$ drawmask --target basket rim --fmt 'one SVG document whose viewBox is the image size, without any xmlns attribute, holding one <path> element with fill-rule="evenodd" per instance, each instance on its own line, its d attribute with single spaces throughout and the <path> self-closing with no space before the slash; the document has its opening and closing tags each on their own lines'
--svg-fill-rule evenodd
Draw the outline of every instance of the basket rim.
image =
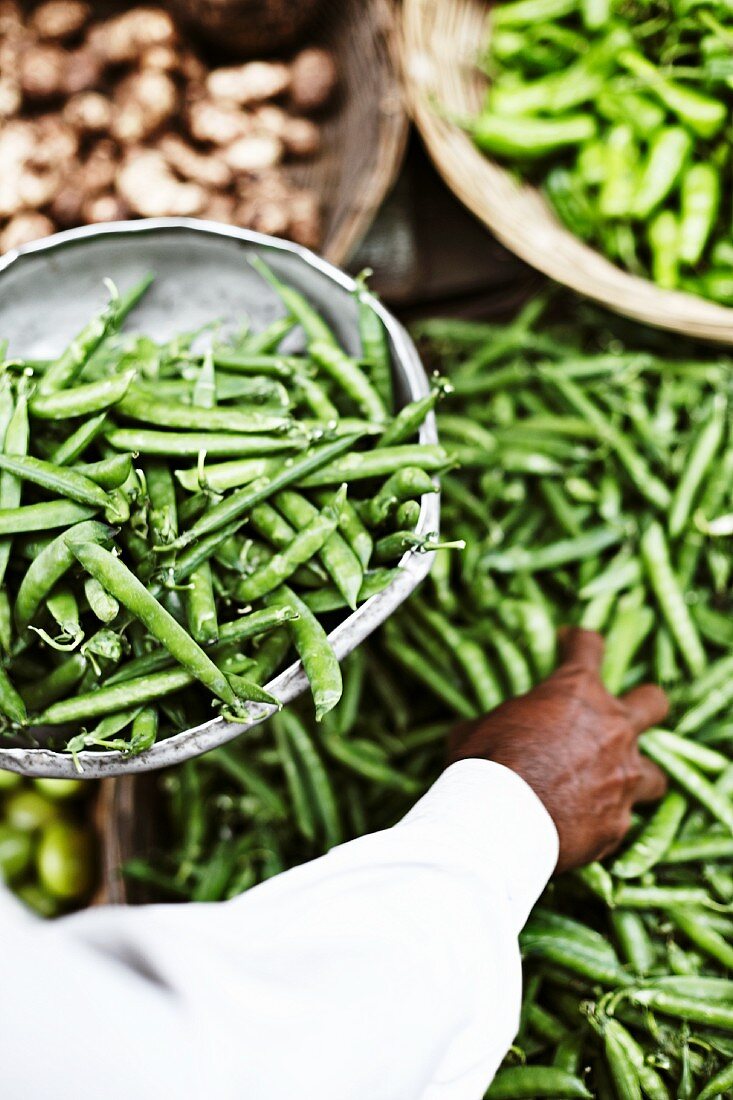
<svg viewBox="0 0 733 1100">
<path fill-rule="evenodd" d="M 345 217 L 332 236 L 323 242 L 321 252 L 325 258 L 338 265 L 346 262 L 367 233 L 379 208 L 399 175 L 407 149 L 410 123 L 402 82 L 397 44 L 398 28 L 394 0 L 370 0 L 365 5 L 356 4 L 357 18 L 371 23 L 376 55 L 381 61 L 378 81 L 374 90 L 374 111 L 378 121 L 378 134 L 368 175 L 361 177 L 349 215 Z"/>
<path fill-rule="evenodd" d="M 173 765 L 222 745 L 270 717 L 278 709 L 270 705 L 253 703 L 250 707 L 251 719 L 244 723 L 230 722 L 220 717 L 182 731 L 156 743 L 150 750 L 130 758 L 119 752 L 86 750 L 77 755 L 80 771 L 69 754 L 45 748 L 0 747 L 0 768 L 37 778 L 73 778 L 96 779 L 149 771 Z M 198 233 L 232 240 L 266 250 L 289 253 L 349 293 L 357 288 L 355 279 L 301 245 L 238 227 L 191 218 L 159 218 L 97 224 L 75 228 L 35 241 L 0 257 L 0 285 L 3 273 L 18 263 L 88 241 L 131 234 L 172 233 Z M 435 555 L 409 549 L 399 561 L 400 572 L 390 585 L 348 614 L 327 636 L 339 660 L 344 658 L 397 608 L 429 572 Z M 401 323 L 371 294 L 370 302 L 382 321 L 394 347 L 393 363 L 402 374 L 412 400 L 429 393 L 429 382 L 415 345 Z M 284 706 L 305 690 L 308 683 L 301 662 L 296 659 L 265 686 Z M 416 533 L 423 536 L 439 530 L 440 502 L 438 493 L 423 495 Z M 419 433 L 420 443 L 438 443 L 435 415 L 429 413 Z"/>
<path fill-rule="evenodd" d="M 483 0 L 403 0 L 398 42 L 408 109 L 442 178 L 463 204 L 484 223 L 504 246 L 545 275 L 609 309 L 646 324 L 714 342 L 733 342 L 733 309 L 687 292 L 660 288 L 649 280 L 626 272 L 570 232 L 556 217 L 537 187 L 517 181 L 513 175 L 477 149 L 466 131 L 434 110 L 439 70 L 451 64 L 454 72 L 460 69 L 459 60 L 449 52 L 446 35 L 440 38 L 445 51 L 439 58 L 428 47 L 426 28 L 427 16 L 440 19 L 441 14 L 468 10 L 480 5 L 485 20 L 490 10 Z M 465 44 L 476 51 L 475 41 Z M 505 217 L 510 209 L 515 218 Z"/>
</svg>

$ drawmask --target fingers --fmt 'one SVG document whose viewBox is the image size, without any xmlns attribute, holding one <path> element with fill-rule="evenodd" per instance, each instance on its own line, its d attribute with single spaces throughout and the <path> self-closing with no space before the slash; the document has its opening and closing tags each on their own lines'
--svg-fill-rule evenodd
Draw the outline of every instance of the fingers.
<svg viewBox="0 0 733 1100">
<path fill-rule="evenodd" d="M 639 735 L 650 727 L 657 725 L 664 721 L 669 711 L 669 702 L 663 690 L 654 684 L 645 684 L 634 688 L 620 698 L 625 707 L 629 721 L 635 734 Z"/>
<path fill-rule="evenodd" d="M 561 627 L 558 634 L 563 663 L 573 665 L 594 672 L 600 673 L 604 650 L 604 641 L 599 633 L 576 627 Z"/>
<path fill-rule="evenodd" d="M 657 801 L 662 798 L 666 792 L 668 785 L 667 777 L 658 766 L 647 758 L 641 756 L 640 774 L 633 792 L 633 803 Z"/>
</svg>

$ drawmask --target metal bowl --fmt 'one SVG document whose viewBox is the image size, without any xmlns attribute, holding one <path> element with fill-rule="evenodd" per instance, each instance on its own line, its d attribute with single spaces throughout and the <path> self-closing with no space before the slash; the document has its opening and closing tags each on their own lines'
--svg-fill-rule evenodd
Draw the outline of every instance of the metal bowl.
<svg viewBox="0 0 733 1100">
<path fill-rule="evenodd" d="M 163 340 L 216 319 L 233 324 L 247 315 L 258 329 L 283 312 L 277 298 L 246 261 L 254 254 L 263 255 L 276 273 L 304 293 L 323 314 L 349 352 L 358 353 L 357 314 L 351 294 L 355 282 L 346 274 L 299 246 L 242 229 L 192 219 L 156 219 L 74 229 L 25 246 L 0 258 L 0 337 L 8 339 L 10 353 L 29 358 L 55 357 L 106 298 L 102 280 L 110 276 L 123 292 L 149 270 L 157 274 L 153 286 L 127 325 Z M 78 754 L 84 778 L 100 778 L 170 766 L 227 742 L 268 717 L 273 708 L 252 705 L 252 720 L 242 725 L 218 718 L 170 736 L 138 756 L 129 758 L 117 752 L 87 751 Z M 389 587 L 343 618 L 331 631 L 328 638 L 340 660 L 356 647 L 403 602 L 429 571 L 433 554 L 409 552 L 401 559 L 401 573 Z M 377 301 L 373 302 L 388 332 L 393 358 L 396 400 L 402 404 L 428 393 L 428 381 L 413 343 L 397 320 Z M 0 767 L 36 777 L 77 777 L 71 756 L 44 748 L 0 747 Z M 308 686 L 301 662 L 294 662 L 266 686 L 286 705 Z M 438 530 L 439 499 L 435 493 L 422 498 L 418 535 Z M 421 429 L 421 442 L 437 442 L 435 420 L 431 415 Z"/>
</svg>

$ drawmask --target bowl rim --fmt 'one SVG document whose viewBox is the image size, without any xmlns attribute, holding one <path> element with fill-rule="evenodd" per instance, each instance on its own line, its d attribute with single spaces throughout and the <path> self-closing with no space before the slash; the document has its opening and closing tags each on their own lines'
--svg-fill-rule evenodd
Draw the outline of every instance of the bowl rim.
<svg viewBox="0 0 733 1100">
<path fill-rule="evenodd" d="M 263 704 L 251 704 L 251 718 L 245 723 L 234 723 L 219 717 L 171 735 L 137 756 L 126 756 L 117 751 L 85 750 L 76 756 L 46 748 L 0 747 L 0 768 L 32 777 L 97 779 L 149 771 L 177 764 L 223 745 L 270 717 L 277 708 Z M 0 275 L 22 261 L 102 238 L 165 232 L 195 233 L 292 255 L 349 293 L 355 289 L 357 281 L 334 265 L 301 245 L 246 229 L 195 218 L 165 217 L 104 223 L 69 229 L 21 246 L 0 257 Z M 409 549 L 399 561 L 400 572 L 391 584 L 345 617 L 327 636 L 340 662 L 408 597 L 430 570 L 435 554 Z M 429 393 L 429 382 L 415 345 L 401 323 L 371 294 L 369 300 L 382 321 L 393 345 L 393 360 L 401 372 L 412 400 Z M 296 660 L 265 685 L 286 706 L 308 687 L 301 661 Z M 440 499 L 439 492 L 423 495 L 416 533 L 422 535 L 439 531 Z M 419 430 L 420 443 L 438 443 L 435 415 L 431 412 Z"/>
</svg>

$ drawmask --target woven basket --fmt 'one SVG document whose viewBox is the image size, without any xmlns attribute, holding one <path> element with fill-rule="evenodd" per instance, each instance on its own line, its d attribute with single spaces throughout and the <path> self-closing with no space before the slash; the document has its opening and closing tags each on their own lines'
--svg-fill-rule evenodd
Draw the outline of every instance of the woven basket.
<svg viewBox="0 0 733 1100">
<path fill-rule="evenodd" d="M 408 123 L 393 50 L 395 36 L 394 9 L 390 0 L 329 0 L 320 7 L 320 13 L 308 36 L 308 44 L 321 44 L 333 52 L 339 68 L 340 81 L 337 105 L 319 121 L 322 134 L 322 153 L 315 159 L 289 166 L 289 175 L 300 185 L 314 189 L 320 196 L 323 211 L 324 231 L 321 255 L 341 266 L 365 234 L 398 173 L 406 150 Z"/>
<path fill-rule="evenodd" d="M 475 146 L 469 136 L 448 119 L 472 117 L 480 110 L 487 83 L 476 64 L 479 51 L 487 41 L 487 0 L 404 0 L 399 44 L 409 108 L 437 168 L 456 195 L 486 225 L 505 246 L 546 275 L 576 291 L 638 321 L 707 339 L 723 342 L 733 341 L 733 310 L 689 294 L 661 289 L 647 280 L 626 273 L 577 238 L 561 224 L 537 188 L 518 182 L 514 176 L 485 157 Z"/>
</svg>

